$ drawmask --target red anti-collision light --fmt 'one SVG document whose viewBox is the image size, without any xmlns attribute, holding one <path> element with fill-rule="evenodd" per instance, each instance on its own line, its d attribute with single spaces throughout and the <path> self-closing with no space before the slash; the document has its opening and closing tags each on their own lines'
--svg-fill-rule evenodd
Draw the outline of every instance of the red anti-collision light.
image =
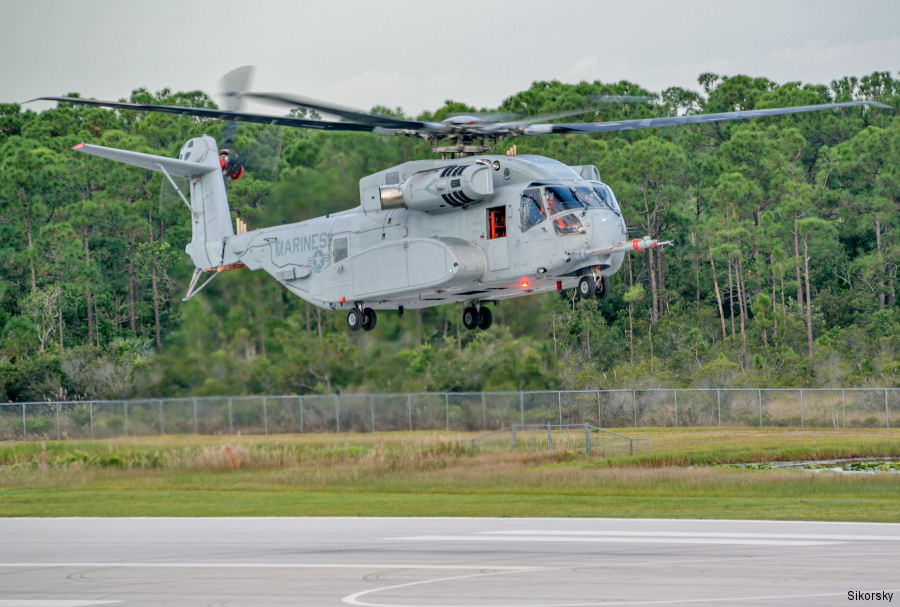
<svg viewBox="0 0 900 607">
<path fill-rule="evenodd" d="M 525 289 L 529 288 L 530 284 L 527 278 L 523 278 L 520 283 L 520 287 L 524 289 Z"/>
<path fill-rule="evenodd" d="M 343 296 L 341 296 L 338 301 L 342 304 L 345 302 L 345 297 Z"/>
</svg>

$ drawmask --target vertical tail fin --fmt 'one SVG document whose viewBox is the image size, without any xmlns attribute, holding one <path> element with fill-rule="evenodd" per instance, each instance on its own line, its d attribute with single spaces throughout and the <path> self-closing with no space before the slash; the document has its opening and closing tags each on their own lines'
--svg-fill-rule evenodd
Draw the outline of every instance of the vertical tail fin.
<svg viewBox="0 0 900 607">
<path fill-rule="evenodd" d="M 163 173 L 177 190 L 191 210 L 192 220 L 192 239 L 186 248 L 196 267 L 205 269 L 222 264 L 223 240 L 234 235 L 216 141 L 212 137 L 204 135 L 185 142 L 178 159 L 81 143 L 73 148 L 78 151 Z M 172 176 L 187 178 L 190 184 L 190 203 L 172 180 Z"/>
</svg>

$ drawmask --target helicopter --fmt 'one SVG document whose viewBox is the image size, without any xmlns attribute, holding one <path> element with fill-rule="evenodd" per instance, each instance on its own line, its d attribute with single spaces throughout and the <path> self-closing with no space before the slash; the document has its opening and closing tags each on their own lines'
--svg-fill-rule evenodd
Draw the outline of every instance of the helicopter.
<svg viewBox="0 0 900 607">
<path fill-rule="evenodd" d="M 374 329 L 378 310 L 417 309 L 462 302 L 462 322 L 466 329 L 489 329 L 494 317 L 488 304 L 528 295 L 574 288 L 580 298 L 605 298 L 610 292 L 610 277 L 621 268 L 625 255 L 672 243 L 647 237 L 631 239 L 615 194 L 594 165 L 569 165 L 540 155 L 492 154 L 500 138 L 557 133 L 598 133 L 735 120 L 861 106 L 892 108 L 878 102 L 860 101 L 606 122 L 570 123 L 548 122 L 588 110 L 527 119 L 476 115 L 451 117 L 441 122 L 418 121 L 371 113 L 295 95 L 247 92 L 251 69 L 245 66 L 223 77 L 225 104 L 219 109 L 116 102 L 70 97 L 39 97 L 44 100 L 128 110 L 161 112 L 230 121 L 222 147 L 208 134 L 186 141 L 177 159 L 83 143 L 74 150 L 162 173 L 191 213 L 192 237 L 185 250 L 195 267 L 184 301 L 190 300 L 222 272 L 237 269 L 263 270 L 293 294 L 322 309 L 347 311 L 346 324 L 351 331 Z M 368 132 L 424 138 L 440 158 L 409 161 L 365 177 L 359 180 L 359 206 L 305 221 L 249 230 L 239 219 L 234 230 L 225 185 L 244 174 L 240 156 L 229 149 L 234 124 L 246 122 L 322 130 Z M 340 121 L 241 112 L 244 99 L 279 103 L 337 117 Z M 180 189 L 175 177 L 188 180 L 189 197 Z M 640 99 L 622 96 L 611 100 L 628 102 Z"/>
</svg>

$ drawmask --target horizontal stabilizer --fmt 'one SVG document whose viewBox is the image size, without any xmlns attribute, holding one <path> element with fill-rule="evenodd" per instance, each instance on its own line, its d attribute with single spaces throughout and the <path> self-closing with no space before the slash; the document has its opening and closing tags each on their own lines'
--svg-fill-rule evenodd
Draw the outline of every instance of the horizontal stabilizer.
<svg viewBox="0 0 900 607">
<path fill-rule="evenodd" d="M 218 155 L 206 153 L 199 162 L 187 161 L 149 154 L 129 151 L 90 144 L 82 143 L 73 147 L 74 150 L 155 171 L 160 172 L 166 172 L 172 176 L 187 178 L 198 177 L 215 170 L 222 170 Z"/>
</svg>

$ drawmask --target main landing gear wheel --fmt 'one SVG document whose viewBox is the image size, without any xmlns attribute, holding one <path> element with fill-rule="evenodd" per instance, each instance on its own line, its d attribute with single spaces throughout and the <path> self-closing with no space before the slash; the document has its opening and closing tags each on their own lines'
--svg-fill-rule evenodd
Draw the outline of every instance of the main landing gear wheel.
<svg viewBox="0 0 900 607">
<path fill-rule="evenodd" d="M 478 327 L 481 322 L 481 315 L 477 309 L 473 306 L 467 306 L 463 312 L 463 324 L 467 330 L 472 330 Z"/>
<path fill-rule="evenodd" d="M 376 325 L 377 321 L 377 316 L 374 310 L 370 308 L 364 308 L 362 311 L 362 328 L 367 331 L 371 331 Z"/>
<path fill-rule="evenodd" d="M 363 325 L 363 312 L 356 307 L 352 307 L 348 312 L 346 321 L 348 328 L 352 331 L 356 331 L 360 329 Z"/>
<path fill-rule="evenodd" d="M 587 299 L 595 295 L 596 284 L 594 280 L 591 276 L 587 275 L 581 278 L 577 286 L 578 295 L 582 299 Z"/>
<path fill-rule="evenodd" d="M 490 309 L 486 307 L 482 306 L 480 309 L 480 320 L 478 325 L 481 330 L 487 330 L 491 326 L 493 318 L 492 317 L 492 313 Z"/>
<path fill-rule="evenodd" d="M 610 281 L 609 277 L 605 276 L 601 276 L 600 280 L 596 284 L 594 295 L 597 299 L 603 299 L 609 296 L 610 290 Z"/>
</svg>

